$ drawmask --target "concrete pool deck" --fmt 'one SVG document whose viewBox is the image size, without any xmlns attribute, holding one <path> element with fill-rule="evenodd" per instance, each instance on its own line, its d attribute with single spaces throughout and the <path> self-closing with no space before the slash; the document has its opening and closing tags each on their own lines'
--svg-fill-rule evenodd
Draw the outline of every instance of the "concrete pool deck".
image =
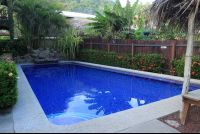
<svg viewBox="0 0 200 134">
<path fill-rule="evenodd" d="M 27 80 L 21 68 L 22 63 L 17 65 L 17 70 L 19 74 L 18 83 L 18 101 L 16 105 L 12 107 L 13 123 L 13 128 L 14 132 L 19 133 L 44 133 L 42 132 L 51 133 L 106 133 L 125 132 L 123 133 L 130 132 L 164 132 L 179 132 L 156 120 L 157 119 L 175 112 L 179 111 L 181 104 L 181 95 L 149 104 L 131 109 L 120 112 L 106 116 L 87 121 L 67 126 L 59 126 L 51 124 L 46 117 L 44 112 L 38 101 Z M 78 63 L 111 69 L 123 71 L 156 77 L 161 78 L 179 81 L 183 81 L 183 78 L 168 75 L 158 74 L 140 71 L 126 69 L 122 68 L 86 63 L 74 61 L 74 63 Z M 191 79 L 191 83 L 200 85 L 200 80 L 195 80 Z M 22 64 L 25 65 L 31 65 L 29 64 Z"/>
</svg>

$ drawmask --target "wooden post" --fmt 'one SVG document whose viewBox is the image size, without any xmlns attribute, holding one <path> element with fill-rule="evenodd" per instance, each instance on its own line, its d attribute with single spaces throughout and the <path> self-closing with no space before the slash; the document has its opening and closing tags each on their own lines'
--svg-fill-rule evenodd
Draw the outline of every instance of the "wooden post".
<svg viewBox="0 0 200 134">
<path fill-rule="evenodd" d="M 182 116 L 181 117 L 181 124 L 184 125 L 185 125 L 185 123 L 189 115 L 188 113 L 190 109 L 191 105 L 190 103 L 184 103 L 184 107 Z"/>
<path fill-rule="evenodd" d="M 171 59 L 175 59 L 176 49 L 176 44 L 177 43 L 173 42 L 172 49 L 172 55 Z"/>
<path fill-rule="evenodd" d="M 93 48 L 93 43 L 91 42 L 90 47 L 91 51 Z"/>
<path fill-rule="evenodd" d="M 132 63 L 133 63 L 134 51 L 134 43 L 132 43 L 132 56 L 131 60 L 132 58 Z"/>
<path fill-rule="evenodd" d="M 134 43 L 132 43 L 132 58 L 134 55 Z"/>
<path fill-rule="evenodd" d="M 182 91 L 182 95 L 188 94 L 190 83 L 191 71 L 192 57 L 193 53 L 194 41 L 195 25 L 194 27 L 195 21 L 195 11 L 192 11 L 189 16 L 188 25 L 188 33 L 187 48 L 185 60 L 184 77 L 184 79 Z M 184 108 L 184 104 L 182 101 L 182 106 L 180 112 L 180 118 L 181 118 Z"/>
<path fill-rule="evenodd" d="M 171 59 L 175 59 L 176 49 L 176 43 L 174 41 L 172 45 L 172 50 Z M 172 69 L 172 65 L 170 65 L 170 69 Z"/>
<path fill-rule="evenodd" d="M 108 43 L 108 53 L 110 53 L 110 45 L 112 44 Z"/>
</svg>

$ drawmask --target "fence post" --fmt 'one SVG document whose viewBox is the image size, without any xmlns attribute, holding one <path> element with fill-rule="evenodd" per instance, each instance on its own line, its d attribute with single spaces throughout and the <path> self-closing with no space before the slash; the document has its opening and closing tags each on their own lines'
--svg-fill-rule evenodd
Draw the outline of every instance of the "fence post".
<svg viewBox="0 0 200 134">
<path fill-rule="evenodd" d="M 134 43 L 132 43 L 132 59 L 131 57 L 132 61 L 132 65 L 133 63 L 134 51 Z"/>
<path fill-rule="evenodd" d="M 173 42 L 172 49 L 172 57 L 170 58 L 175 59 L 176 49 L 176 44 L 177 43 Z"/>
<path fill-rule="evenodd" d="M 110 53 L 110 45 L 112 44 L 108 43 L 108 53 Z"/>
<path fill-rule="evenodd" d="M 134 55 L 134 43 L 132 43 L 132 58 Z"/>
<path fill-rule="evenodd" d="M 90 47 L 91 51 L 93 48 L 93 43 L 91 42 Z"/>
<path fill-rule="evenodd" d="M 175 59 L 176 49 L 176 44 L 177 43 L 173 42 L 172 47 L 172 52 L 171 59 Z M 170 65 L 170 69 L 172 69 L 172 65 Z"/>
</svg>

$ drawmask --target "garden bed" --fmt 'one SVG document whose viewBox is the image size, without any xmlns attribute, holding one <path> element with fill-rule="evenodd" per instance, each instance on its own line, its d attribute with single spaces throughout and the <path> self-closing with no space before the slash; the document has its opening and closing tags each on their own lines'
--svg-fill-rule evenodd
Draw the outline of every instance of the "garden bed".
<svg viewBox="0 0 200 134">
<path fill-rule="evenodd" d="M 171 120 L 175 121 L 179 123 L 179 127 L 177 127 L 171 126 L 172 127 L 182 133 L 200 133 L 200 107 L 196 106 L 192 106 L 189 112 L 189 115 L 188 120 L 187 120 L 185 125 L 181 125 L 180 122 L 179 116 L 179 112 L 173 113 L 175 114 L 172 114 L 160 119 L 159 120 L 166 124 L 170 126 L 170 125 L 165 121 L 167 120 Z"/>
</svg>

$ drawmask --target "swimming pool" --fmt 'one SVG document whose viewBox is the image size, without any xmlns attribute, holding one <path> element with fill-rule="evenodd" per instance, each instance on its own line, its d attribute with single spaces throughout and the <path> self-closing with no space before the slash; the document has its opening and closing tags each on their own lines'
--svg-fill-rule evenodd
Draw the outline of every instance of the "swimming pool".
<svg viewBox="0 0 200 134">
<path fill-rule="evenodd" d="M 90 67 L 91 66 L 85 66 L 78 64 L 53 64 L 49 65 L 39 65 L 21 66 L 39 102 L 49 121 L 54 124 L 59 125 L 68 125 L 100 117 L 125 110 L 144 105 L 181 94 L 182 85 L 172 81 L 156 79 L 149 79 L 149 77 L 136 74 L 131 74 L 107 69 Z M 191 86 L 190 89 L 194 90 L 200 87 Z"/>
</svg>

